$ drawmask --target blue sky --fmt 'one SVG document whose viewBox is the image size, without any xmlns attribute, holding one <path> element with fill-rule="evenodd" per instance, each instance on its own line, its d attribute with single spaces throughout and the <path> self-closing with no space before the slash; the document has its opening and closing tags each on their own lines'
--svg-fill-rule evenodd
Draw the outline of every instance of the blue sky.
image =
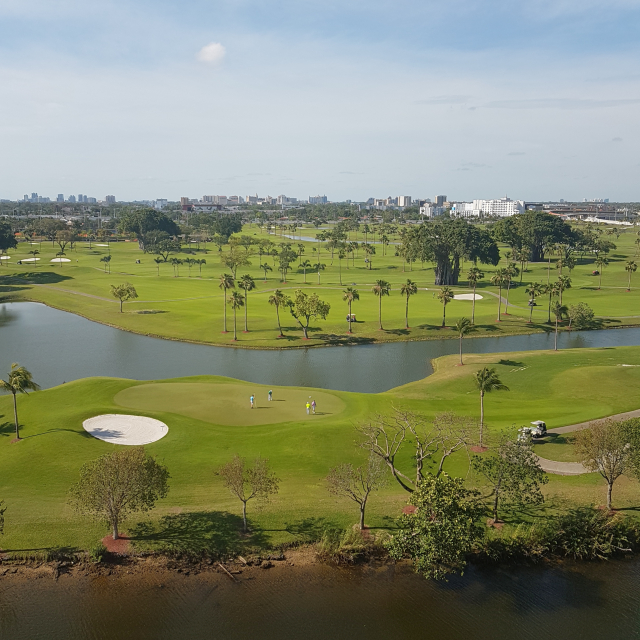
<svg viewBox="0 0 640 640">
<path fill-rule="evenodd" d="M 423 197 L 443 193 L 454 199 L 510 197 L 529 199 L 604 197 L 620 200 L 640 200 L 637 177 L 640 167 L 640 59 L 636 35 L 640 26 L 640 0 L 472 1 L 255 1 L 0 0 L 0 197 L 15 198 L 33 190 L 45 195 L 83 192 L 101 198 L 109 192 L 122 199 L 198 197 L 204 194 L 284 194 L 301 197 L 325 192 L 330 199 L 358 199 L 403 194 Z"/>
</svg>

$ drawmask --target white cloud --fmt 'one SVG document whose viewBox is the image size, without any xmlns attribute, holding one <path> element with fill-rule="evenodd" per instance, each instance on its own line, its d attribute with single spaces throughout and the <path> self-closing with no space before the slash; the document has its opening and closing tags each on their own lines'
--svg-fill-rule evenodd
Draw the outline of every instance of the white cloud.
<svg viewBox="0 0 640 640">
<path fill-rule="evenodd" d="M 217 64 L 226 56 L 226 48 L 220 43 L 213 42 L 201 48 L 196 57 L 199 61 L 211 64 Z"/>
</svg>

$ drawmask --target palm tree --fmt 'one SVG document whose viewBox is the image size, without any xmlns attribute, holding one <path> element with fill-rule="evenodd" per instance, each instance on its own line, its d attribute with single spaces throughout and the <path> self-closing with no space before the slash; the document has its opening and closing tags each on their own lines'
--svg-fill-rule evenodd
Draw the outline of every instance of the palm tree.
<svg viewBox="0 0 640 640">
<path fill-rule="evenodd" d="M 529 303 L 530 311 L 530 316 L 528 322 L 531 323 L 532 321 L 532 316 L 533 308 L 535 305 L 535 298 L 543 293 L 544 287 L 539 283 L 535 282 L 526 287 L 525 291 L 530 297 Z"/>
<path fill-rule="evenodd" d="M 467 317 L 463 317 L 458 320 L 454 326 L 459 335 L 459 347 L 460 365 L 463 365 L 462 352 L 462 340 L 464 336 L 471 332 L 475 331 L 473 324 Z"/>
<path fill-rule="evenodd" d="M 317 262 L 313 265 L 313 269 L 317 271 L 318 281 L 318 285 L 320 285 L 320 272 L 326 268 L 326 264 Z"/>
<path fill-rule="evenodd" d="M 379 330 L 383 330 L 381 318 L 381 310 L 382 298 L 385 296 L 389 296 L 391 287 L 390 283 L 384 280 L 377 280 L 376 283 L 372 289 L 372 291 L 375 295 L 379 297 Z"/>
<path fill-rule="evenodd" d="M 244 332 L 247 333 L 248 331 L 247 319 L 248 301 L 248 292 L 256 288 L 255 280 L 249 275 L 247 274 L 242 276 L 238 279 L 238 283 L 241 288 L 245 290 L 245 305 L 244 303 L 245 311 L 245 325 Z"/>
<path fill-rule="evenodd" d="M 476 266 L 474 266 L 468 271 L 467 278 L 469 285 L 473 287 L 472 315 L 471 321 L 473 325 L 475 322 L 475 308 L 476 290 L 477 284 L 479 280 L 483 279 L 485 274 Z"/>
<path fill-rule="evenodd" d="M 341 267 L 341 262 L 346 256 L 345 250 L 343 248 L 339 248 L 338 250 L 339 268 L 339 280 L 340 286 L 342 286 Z"/>
<path fill-rule="evenodd" d="M 511 283 L 513 278 L 518 276 L 519 270 L 515 263 L 510 263 L 505 270 L 506 274 L 507 286 L 507 293 L 505 303 L 505 314 L 509 316 L 508 308 L 509 302 L 509 295 Z"/>
<path fill-rule="evenodd" d="M 300 263 L 299 267 L 303 269 L 304 281 L 305 285 L 307 283 L 306 276 L 306 270 L 312 267 L 312 265 L 310 261 L 309 260 L 305 260 Z"/>
<path fill-rule="evenodd" d="M 637 270 L 637 265 L 635 261 L 629 260 L 626 264 L 625 269 L 628 273 L 628 286 L 627 291 L 631 291 L 630 283 L 631 279 L 631 274 Z"/>
<path fill-rule="evenodd" d="M 159 267 L 163 260 L 161 257 L 155 257 L 154 260 L 157 266 L 157 274 L 159 277 Z"/>
<path fill-rule="evenodd" d="M 548 318 L 547 322 L 551 324 L 551 309 L 552 297 L 560 295 L 557 281 L 556 283 L 552 283 L 545 286 L 543 292 L 549 295 L 548 304 Z"/>
<path fill-rule="evenodd" d="M 111 255 L 107 255 L 100 258 L 100 261 L 104 263 L 104 270 L 106 274 L 107 268 L 108 265 L 109 269 L 109 274 L 110 272 L 110 262 L 112 257 Z"/>
<path fill-rule="evenodd" d="M 268 281 L 267 280 L 267 273 L 268 271 L 272 271 L 272 267 L 265 262 L 264 264 L 260 265 L 260 268 L 263 270 L 264 274 L 264 282 Z"/>
<path fill-rule="evenodd" d="M 564 317 L 568 317 L 568 308 L 557 301 L 552 305 L 551 309 L 555 317 L 555 327 L 554 346 L 554 350 L 557 351 L 558 329 L 559 321 L 561 321 Z"/>
<path fill-rule="evenodd" d="M 476 386 L 480 393 L 480 437 L 479 446 L 483 446 L 484 412 L 484 395 L 493 391 L 502 390 L 509 391 L 508 387 L 502 383 L 497 374 L 495 368 L 488 369 L 487 366 L 480 370 L 474 374 Z"/>
<path fill-rule="evenodd" d="M 442 328 L 444 328 L 446 321 L 446 307 L 449 302 L 454 298 L 454 293 L 452 289 L 448 286 L 443 286 L 437 294 L 437 298 L 442 302 L 443 306 L 443 315 Z"/>
<path fill-rule="evenodd" d="M 601 283 L 603 271 L 605 266 L 608 265 L 608 259 L 604 256 L 599 255 L 595 260 L 595 264 L 598 268 L 599 274 L 599 284 L 598 289 L 602 288 L 601 287 Z"/>
<path fill-rule="evenodd" d="M 280 289 L 276 289 L 274 293 L 269 297 L 268 301 L 270 305 L 275 306 L 276 310 L 279 330 L 279 337 L 284 337 L 280 321 L 279 314 L 279 308 L 282 306 L 287 306 L 289 301 L 289 297 L 284 294 Z"/>
<path fill-rule="evenodd" d="M 226 273 L 220 275 L 219 283 L 219 287 L 223 292 L 223 300 L 224 324 L 223 333 L 227 333 L 226 306 L 226 296 L 227 290 L 231 289 L 235 287 L 235 283 L 233 275 Z"/>
<path fill-rule="evenodd" d="M 346 301 L 348 304 L 348 333 L 351 334 L 352 332 L 351 328 L 352 318 L 351 320 L 352 312 L 352 302 L 358 300 L 359 300 L 359 292 L 352 287 L 347 287 L 343 293 L 343 301 Z"/>
<path fill-rule="evenodd" d="M 407 279 L 406 283 L 402 284 L 400 289 L 401 295 L 406 296 L 405 319 L 405 328 L 409 329 L 408 317 L 409 299 L 411 295 L 417 294 L 418 290 L 417 284 L 411 280 Z"/>
<path fill-rule="evenodd" d="M 491 278 L 491 282 L 494 286 L 498 286 L 499 290 L 498 302 L 499 302 L 497 322 L 501 322 L 501 309 L 502 299 L 501 295 L 504 284 L 506 284 L 506 280 L 507 276 L 506 269 L 502 268 L 497 270 Z"/>
<path fill-rule="evenodd" d="M 237 339 L 237 309 L 243 307 L 245 304 L 244 296 L 237 291 L 233 291 L 229 297 L 227 302 L 231 305 L 234 315 L 234 335 L 233 340 L 236 341 Z"/>
<path fill-rule="evenodd" d="M 0 380 L 0 390 L 8 392 L 13 395 L 14 416 L 16 436 L 16 440 L 20 440 L 19 433 L 19 426 L 17 408 L 17 394 L 22 393 L 27 394 L 29 390 L 36 391 L 40 388 L 32 379 L 32 374 L 24 367 L 19 366 L 17 363 L 13 363 L 7 380 Z"/>
<path fill-rule="evenodd" d="M 560 304 L 562 304 L 563 298 L 563 291 L 571 288 L 571 278 L 568 276 L 564 276 L 560 275 L 557 282 L 557 287 L 559 292 L 559 296 Z"/>
<path fill-rule="evenodd" d="M 201 278 L 201 270 L 203 265 L 206 265 L 206 259 L 200 259 L 196 261 L 199 267 L 199 275 Z M 205 249 L 206 247 L 206 242 L 205 244 Z"/>
</svg>

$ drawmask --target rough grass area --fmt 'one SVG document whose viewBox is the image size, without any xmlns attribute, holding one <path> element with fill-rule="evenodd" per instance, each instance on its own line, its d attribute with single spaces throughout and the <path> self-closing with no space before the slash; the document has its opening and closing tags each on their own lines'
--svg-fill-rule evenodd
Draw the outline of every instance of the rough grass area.
<svg viewBox="0 0 640 640">
<path fill-rule="evenodd" d="M 276 348 L 456 337 L 451 325 L 462 316 L 471 317 L 472 301 L 454 299 L 447 307 L 447 328 L 442 329 L 442 306 L 435 295 L 434 274 L 431 264 L 403 265 L 402 258 L 395 256 L 395 246 L 377 244 L 371 270 L 365 263 L 363 250 L 354 259 L 338 261 L 322 244 L 266 234 L 250 224 L 242 231 L 258 240 L 269 239 L 277 245 L 283 241 L 304 247 L 301 259 L 326 264 L 318 285 L 317 273 L 306 273 L 295 264 L 283 284 L 272 257 L 250 255 L 251 266 L 239 269 L 238 276 L 248 272 L 256 280 L 257 288 L 249 293 L 248 308 L 249 333 L 244 333 L 244 309 L 238 312 L 238 341 L 232 341 L 232 333 L 222 333 L 224 300 L 217 281 L 223 271 L 218 250 L 213 244 L 187 247 L 179 257 L 207 260 L 206 266 L 174 269 L 170 263 L 155 264 L 152 255 L 143 253 L 136 242 L 113 242 L 109 247 L 79 242 L 73 251 L 66 247 L 70 263 L 51 265 L 59 246 L 46 241 L 35 248 L 41 251 L 39 265 L 17 264 L 34 246 L 23 241 L 0 268 L 0 296 L 16 300 L 35 300 L 105 323 L 143 334 L 215 344 Z M 627 292 L 626 260 L 636 258 L 635 232 L 627 230 L 618 238 L 612 237 L 619 248 L 611 253 L 602 278 L 602 288 L 598 290 L 599 278 L 593 275 L 594 257 L 580 259 L 570 275 L 574 285 L 564 293 L 563 303 L 587 302 L 595 311 L 600 326 L 613 327 L 640 324 L 640 272 L 632 276 L 632 291 Z M 513 283 L 509 296 L 510 305 L 498 323 L 498 290 L 489 283 L 495 267 L 481 266 L 486 275 L 477 288 L 482 298 L 476 302 L 476 334 L 497 336 L 514 333 L 531 333 L 553 330 L 547 322 L 547 301 L 543 295 L 534 309 L 532 324 L 528 323 L 529 312 L 526 285 L 533 281 L 545 284 L 549 277 L 553 280 L 559 275 L 554 263 L 534 263 Z M 298 288 L 317 293 L 332 306 L 328 319 L 312 321 L 309 340 L 303 340 L 302 331 L 286 310 L 281 318 L 286 338 L 278 339 L 276 313 L 267 300 L 276 287 L 291 295 Z M 110 285 L 130 282 L 136 287 L 139 299 L 124 304 L 124 313 L 119 312 L 119 302 L 110 296 Z M 378 299 L 370 290 L 378 278 L 391 282 L 391 295 L 382 301 L 383 331 L 378 330 Z M 352 325 L 353 335 L 347 335 L 347 305 L 342 299 L 344 287 L 353 285 L 361 295 L 351 308 L 357 319 Z M 419 293 L 411 297 L 409 307 L 409 330 L 405 326 L 405 298 L 400 295 L 400 285 L 409 277 L 419 285 Z M 469 293 L 464 277 L 470 264 L 463 265 L 461 281 L 455 293 Z M 105 272 L 100 258 L 111 254 L 111 274 Z M 267 262 L 274 269 L 265 278 L 259 264 Z M 301 229 L 302 237 L 315 236 L 314 228 Z M 227 304 L 228 330 L 232 332 L 233 316 Z M 362 242 L 365 238 L 352 232 L 349 239 Z M 498 268 L 506 265 L 504 258 Z"/>
<path fill-rule="evenodd" d="M 640 368 L 616 366 L 619 362 L 640 364 L 640 348 L 628 348 L 472 355 L 463 367 L 456 366 L 456 356 L 438 359 L 434 376 L 378 395 L 275 387 L 273 408 L 249 410 L 248 396 L 255 392 L 259 407 L 267 405 L 267 387 L 211 376 L 148 383 L 106 378 L 85 379 L 18 398 L 23 440 L 13 444 L 11 397 L 0 397 L 0 499 L 7 501 L 6 532 L 0 540 L 3 549 L 19 553 L 44 552 L 51 549 L 90 549 L 108 532 L 106 526 L 76 516 L 66 502 L 68 487 L 77 480 L 81 464 L 113 449 L 113 445 L 92 438 L 81 428 L 84 419 L 98 414 L 123 412 L 124 401 L 127 411 L 160 419 L 170 427 L 168 435 L 145 448 L 165 463 L 171 472 L 170 493 L 148 517 L 134 518 L 124 525 L 134 547 L 197 553 L 204 549 L 224 553 L 240 548 L 318 540 L 326 528 L 346 529 L 357 521 L 357 509 L 350 501 L 328 494 L 325 477 L 332 466 L 345 462 L 364 463 L 366 453 L 358 448 L 354 425 L 377 414 L 390 414 L 393 406 L 409 408 L 430 418 L 443 410 L 478 418 L 479 400 L 471 374 L 483 365 L 494 366 L 511 391 L 491 393 L 486 398 L 486 416 L 490 435 L 541 418 L 552 428 L 639 408 Z M 236 453 L 251 458 L 260 455 L 268 458 L 281 480 L 281 491 L 263 510 L 249 504 L 252 535 L 239 539 L 240 503 L 231 498 L 214 471 Z M 525 513 L 504 512 L 507 525 L 529 522 L 572 504 L 603 504 L 605 488 L 602 479 L 594 473 L 578 477 L 553 477 L 546 487 L 547 504 Z M 391 527 L 409 497 L 396 484 L 371 497 L 366 523 L 374 529 Z M 638 507 L 638 481 L 622 478 L 613 490 L 615 507 L 632 510 Z M 458 455 L 445 466 L 450 473 L 466 477 L 473 484 L 466 455 Z M 304 405 L 310 394 L 325 415 L 306 416 Z M 402 468 L 411 475 L 412 462 L 409 449 L 398 458 Z"/>
</svg>

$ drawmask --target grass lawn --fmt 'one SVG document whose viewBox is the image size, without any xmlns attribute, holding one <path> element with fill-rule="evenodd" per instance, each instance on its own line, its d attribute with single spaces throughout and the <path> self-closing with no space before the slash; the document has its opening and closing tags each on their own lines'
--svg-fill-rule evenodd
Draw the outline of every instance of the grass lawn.
<svg viewBox="0 0 640 640">
<path fill-rule="evenodd" d="M 271 239 L 276 245 L 283 240 L 304 247 L 303 259 L 326 264 L 319 283 L 316 273 L 304 273 L 295 266 L 282 284 L 272 257 L 250 255 L 252 266 L 239 269 L 238 276 L 248 272 L 257 282 L 257 289 L 248 293 L 248 333 L 244 333 L 244 311 L 238 313 L 238 342 L 232 342 L 233 314 L 227 304 L 228 333 L 222 333 L 224 300 L 217 281 L 223 271 L 217 246 L 194 248 L 194 258 L 207 260 L 203 268 L 182 266 L 177 273 L 169 263 L 155 265 L 152 255 L 142 253 L 135 242 L 117 242 L 104 246 L 79 242 L 73 251 L 67 249 L 68 264 L 50 264 L 59 247 L 46 241 L 37 246 L 22 242 L 0 268 L 0 297 L 38 301 L 105 323 L 140 333 L 206 343 L 263 348 L 282 348 L 353 342 L 369 342 L 456 337 L 452 328 L 441 329 L 443 309 L 437 298 L 432 265 L 415 263 L 412 270 L 394 255 L 395 245 L 377 246 L 371 269 L 365 264 L 362 250 L 354 260 L 331 260 L 330 252 L 319 243 L 281 238 L 247 225 L 243 232 L 259 239 Z M 579 302 L 589 303 L 605 327 L 640 325 L 640 273 L 633 274 L 631 292 L 627 291 L 626 261 L 635 257 L 634 233 L 627 229 L 616 242 L 618 249 L 609 254 L 610 264 L 605 268 L 600 291 L 592 258 L 581 259 L 570 275 L 574 286 L 564 294 L 563 302 L 568 305 Z M 540 298 L 534 310 L 532 324 L 528 323 L 526 284 L 533 281 L 547 283 L 549 266 L 545 263 L 530 264 L 520 283 L 518 278 L 508 295 L 511 305 L 498 324 L 498 290 L 489 283 L 494 267 L 482 266 L 486 276 L 477 289 L 482 298 L 476 302 L 476 336 L 548 331 L 546 298 Z M 303 340 L 301 330 L 286 310 L 281 317 L 287 338 L 279 341 L 275 309 L 267 301 L 276 287 L 291 295 L 297 288 L 316 293 L 332 305 L 328 319 L 312 321 L 309 341 Z M 124 313 L 119 313 L 119 302 L 110 296 L 110 285 L 128 282 L 134 284 L 140 298 L 124 304 Z M 357 317 L 351 337 L 347 335 L 347 304 L 341 299 L 344 287 L 353 285 L 361 294 L 351 310 Z M 382 302 L 383 332 L 378 329 L 378 299 L 370 290 L 378 278 L 391 282 L 391 295 Z M 446 308 L 448 326 L 462 316 L 471 317 L 471 301 L 453 300 Z M 398 289 L 408 277 L 415 281 L 421 290 L 409 300 L 409 329 L 404 328 L 405 300 Z M 17 263 L 35 249 L 41 251 L 38 266 Z M 456 293 L 470 292 L 463 277 L 470 264 L 466 264 Z M 105 272 L 100 259 L 111 254 L 111 274 Z M 259 263 L 268 262 L 273 269 L 265 280 Z M 300 232 L 303 237 L 312 237 L 317 231 L 306 227 Z M 550 277 L 555 280 L 558 271 L 552 262 Z M 504 258 L 498 267 L 505 267 Z"/>
<path fill-rule="evenodd" d="M 534 445 L 534 451 L 540 456 L 552 460 L 564 462 L 574 462 L 578 461 L 577 457 L 574 452 L 572 444 L 572 437 L 569 435 L 565 436 L 549 437 L 543 439 Z"/>
<path fill-rule="evenodd" d="M 157 418 L 169 425 L 169 434 L 146 449 L 166 463 L 172 476 L 170 493 L 149 516 L 131 520 L 123 529 L 134 534 L 137 546 L 195 550 L 208 547 L 225 550 L 310 539 L 327 525 L 346 527 L 357 520 L 357 509 L 350 501 L 329 495 L 324 479 L 331 466 L 344 462 L 362 463 L 366 455 L 357 446 L 354 425 L 377 414 L 388 414 L 394 405 L 419 411 L 428 418 L 445 410 L 477 418 L 479 401 L 471 376 L 480 366 L 493 365 L 510 391 L 490 393 L 486 398 L 486 419 L 491 433 L 542 418 L 551 428 L 639 408 L 640 368 L 617 366 L 622 363 L 640 365 L 640 347 L 605 349 L 468 355 L 464 367 L 456 366 L 455 355 L 436 360 L 436 372 L 428 378 L 378 395 L 275 387 L 273 404 L 266 401 L 269 387 L 212 376 L 149 383 L 107 378 L 84 379 L 18 398 L 23 440 L 13 444 L 11 397 L 0 397 L 0 497 L 8 504 L 6 530 L 0 544 L 10 551 L 47 549 L 53 547 L 88 548 L 108 532 L 106 526 L 76 516 L 66 502 L 67 489 L 77 478 L 81 465 L 116 447 L 91 437 L 82 428 L 82 420 L 103 413 L 134 413 Z M 281 491 L 265 509 L 257 510 L 250 502 L 249 513 L 255 533 L 245 541 L 238 537 L 240 505 L 224 488 L 214 470 L 237 453 L 250 458 L 260 455 L 268 458 L 281 480 Z M 549 501 L 533 514 L 508 514 L 511 520 L 539 516 L 571 503 L 603 503 L 605 486 L 597 474 L 571 478 L 553 476 L 545 489 Z M 367 521 L 373 527 L 390 527 L 408 495 L 392 483 L 371 498 Z M 638 482 L 623 478 L 613 491 L 617 508 L 628 509 L 638 507 Z M 446 465 L 450 473 L 468 476 L 468 460 L 461 454 Z M 307 417 L 304 405 L 310 394 L 318 404 L 318 415 Z M 401 467 L 411 473 L 410 451 L 404 452 Z M 256 394 L 258 409 L 249 409 L 249 394 Z M 567 444 L 550 444 L 542 447 L 561 447 Z"/>
</svg>

